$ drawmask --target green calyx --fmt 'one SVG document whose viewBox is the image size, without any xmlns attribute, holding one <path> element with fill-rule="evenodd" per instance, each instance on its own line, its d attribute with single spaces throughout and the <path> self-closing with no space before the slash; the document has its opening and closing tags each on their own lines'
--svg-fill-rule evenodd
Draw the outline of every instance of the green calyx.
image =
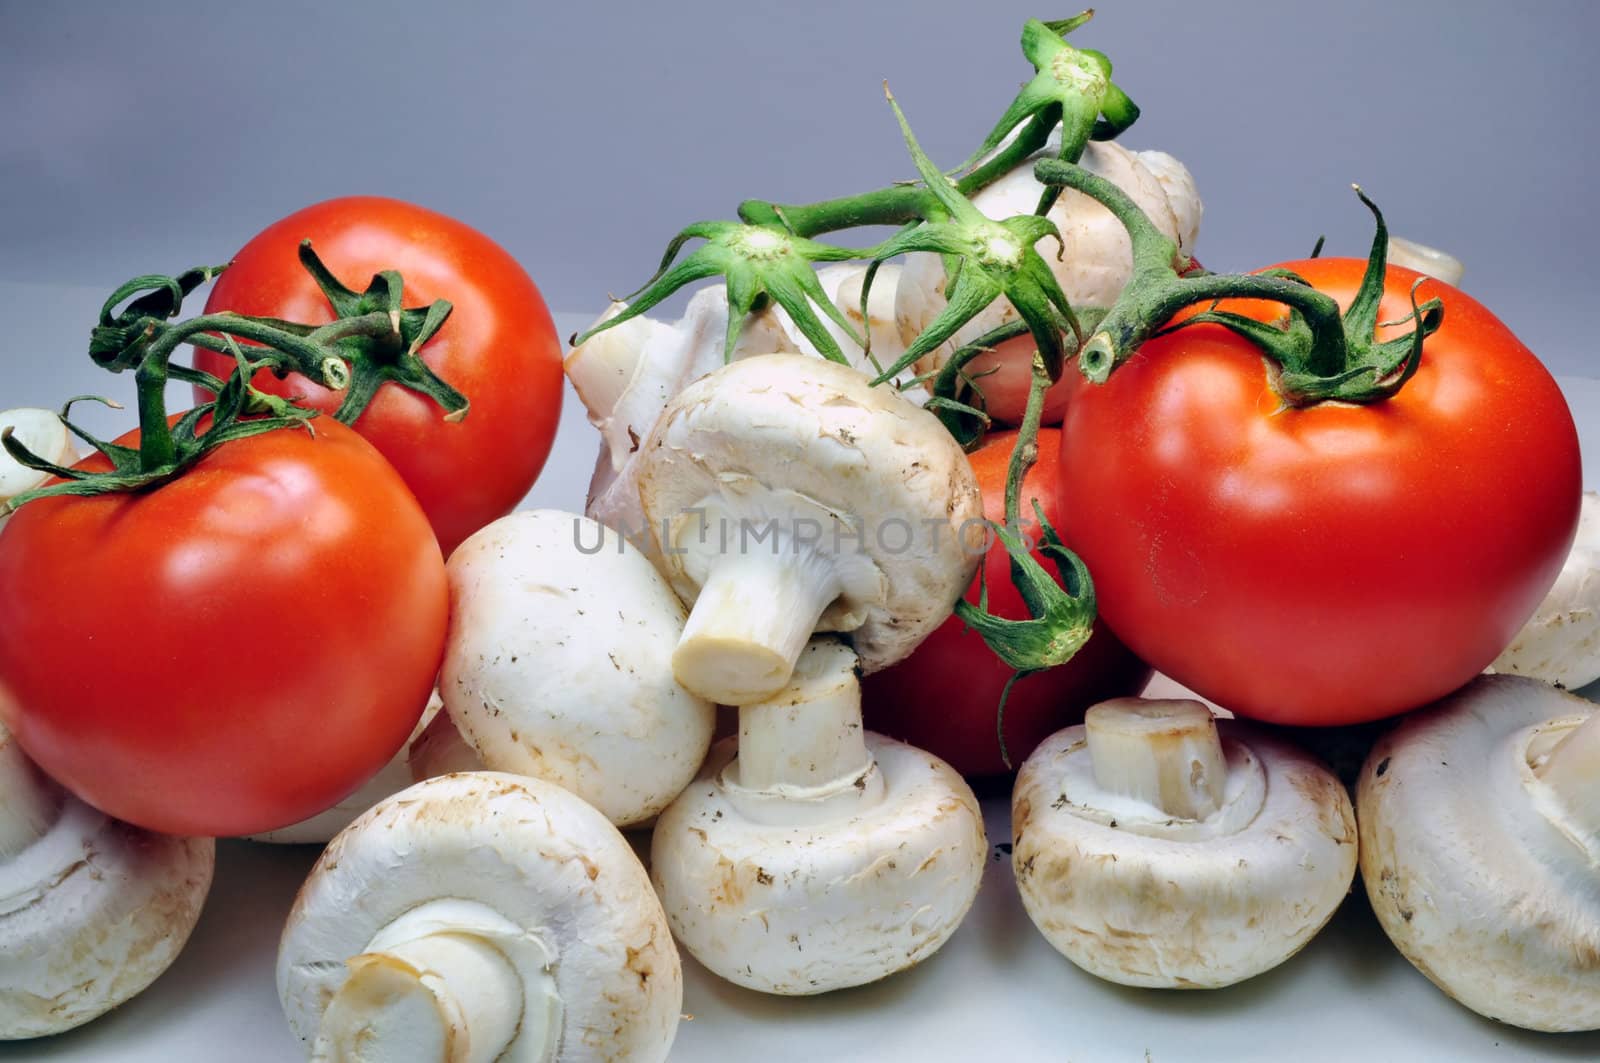
<svg viewBox="0 0 1600 1063">
<path fill-rule="evenodd" d="M 178 313 L 183 297 L 218 270 L 202 267 L 174 278 L 152 275 L 131 280 L 109 298 L 91 335 L 91 357 L 103 367 L 117 372 L 133 369 L 138 399 L 140 446 L 127 447 L 97 438 L 70 420 L 71 407 L 86 399 L 119 408 L 119 404 L 90 396 L 72 399 L 62 408 L 61 420 L 75 436 L 105 456 L 113 467 L 108 471 L 88 471 L 56 465 L 29 451 L 7 428 L 0 436 L 0 445 L 20 464 L 61 480 L 14 496 L 0 508 L 2 514 L 42 497 L 87 496 L 144 489 L 167 482 L 224 443 L 283 428 L 309 426 L 316 412 L 255 389 L 250 382 L 255 371 L 299 372 L 329 389 L 340 390 L 348 386 L 351 374 L 331 341 L 314 332 L 302 338 L 235 315 L 209 315 L 171 326 L 164 321 Z M 236 369 L 226 382 L 196 369 L 172 365 L 170 359 L 180 345 L 220 326 L 229 329 L 223 336 L 204 336 L 205 346 L 219 345 L 234 357 Z M 217 398 L 194 407 L 169 426 L 164 394 L 169 379 L 178 379 L 210 389 Z M 250 359 L 234 337 L 247 338 L 262 346 L 249 348 L 261 357 Z M 137 295 L 120 315 L 114 307 Z"/>
<path fill-rule="evenodd" d="M 1357 186 L 1356 193 L 1375 217 L 1376 230 L 1363 281 L 1350 308 L 1343 313 L 1332 299 L 1285 270 L 1243 276 L 1193 271 L 1173 241 L 1160 232 L 1119 187 L 1073 164 L 1044 159 L 1036 165 L 1036 178 L 1043 183 L 1058 183 L 1091 196 L 1118 217 L 1130 235 L 1133 247 L 1133 278 L 1079 352 L 1079 369 L 1091 380 L 1100 384 L 1145 341 L 1156 335 L 1202 323 L 1219 324 L 1252 341 L 1276 367 L 1274 386 L 1286 405 L 1300 408 L 1329 400 L 1369 405 L 1396 394 L 1417 370 L 1424 340 L 1442 324 L 1443 307 L 1437 298 L 1418 305 L 1413 285 L 1410 315 L 1393 325 L 1415 322 L 1411 331 L 1385 341 L 1377 340 L 1379 306 L 1384 292 L 1388 235 L 1381 211 Z M 1286 313 L 1280 322 L 1264 322 L 1215 307 L 1217 301 L 1236 298 L 1269 300 L 1284 305 Z M 1213 307 L 1176 324 L 1168 324 L 1180 310 L 1198 303 L 1211 303 Z"/>
<path fill-rule="evenodd" d="M 401 275 L 390 270 L 376 275 L 365 292 L 355 293 L 333 277 L 306 241 L 300 247 L 299 258 L 328 298 L 338 318 L 321 327 L 224 311 L 176 321 L 186 297 L 226 267 L 197 267 L 173 277 L 147 274 L 125 283 L 106 300 L 90 336 L 89 353 L 94 363 L 112 372 L 134 371 L 141 445 L 132 449 L 95 438 L 67 418 L 75 398 L 61 413 L 69 430 L 108 459 L 111 471 L 89 472 L 59 466 L 38 457 L 7 433 L 3 448 L 19 463 L 63 481 L 14 496 L 4 509 L 11 510 L 39 497 L 133 491 L 167 482 L 223 443 L 282 428 L 309 426 L 316 412 L 254 388 L 253 374 L 266 369 L 281 377 L 296 373 L 344 396 L 334 418 L 348 424 L 356 421 L 383 383 L 393 382 L 426 395 L 442 406 L 447 420 L 458 420 L 467 413 L 468 400 L 422 362 L 418 349 L 437 333 L 450 314 L 451 305 L 442 299 L 420 309 L 403 307 Z M 226 380 L 171 360 L 184 343 L 232 356 L 236 369 Z M 193 384 L 215 395 L 169 425 L 164 393 L 169 379 Z"/>
<path fill-rule="evenodd" d="M 915 250 L 944 254 L 949 281 L 946 306 L 874 383 L 884 383 L 945 342 L 1003 294 L 1011 302 L 1032 335 L 1051 379 L 1058 379 L 1064 362 L 1063 331 L 1079 335 L 1079 324 L 1052 271 L 1033 246 L 1043 238 L 1061 239 L 1056 224 L 1037 214 L 1019 215 L 996 222 L 984 215 L 922 151 L 900 106 L 885 86 L 885 91 L 921 180 L 940 208 L 939 215 L 904 229 L 874 249 L 879 260 Z M 870 286 L 864 283 L 862 300 L 865 307 Z"/>
<path fill-rule="evenodd" d="M 1096 601 L 1092 580 L 1084 563 L 1066 547 L 1034 498 L 1031 503 L 1040 532 L 1039 551 L 1052 562 L 1060 576 L 1060 583 L 1033 557 L 1031 547 L 1020 535 L 1021 494 L 1026 475 L 1038 458 L 1037 440 L 1045 393 L 1051 382 L 1042 354 L 1035 351 L 1030 391 L 1008 470 L 1005 494 L 1005 524 L 991 526 L 1010 558 L 1010 577 L 1028 610 L 1029 619 L 1015 621 L 989 613 L 987 582 L 981 580 L 978 604 L 958 599 L 954 611 L 1012 671 L 997 708 L 996 727 L 1002 760 L 1009 769 L 1011 764 L 1004 734 L 1004 708 L 1014 683 L 1034 673 L 1066 663 L 1090 639 L 1096 615 Z"/>
<path fill-rule="evenodd" d="M 781 306 L 817 351 L 830 360 L 848 365 L 841 348 L 816 314 L 818 308 L 863 347 L 866 341 L 823 291 L 812 264 L 870 257 L 871 252 L 832 246 L 792 234 L 779 227 L 712 220 L 689 225 L 672 240 L 655 275 L 627 299 L 628 306 L 622 312 L 570 340 L 575 347 L 595 335 L 648 311 L 686 284 L 715 276 L 725 276 L 729 308 L 724 355 L 731 358 L 747 315 L 767 298 Z M 705 242 L 680 261 L 676 260 L 685 243 L 698 238 Z"/>
<path fill-rule="evenodd" d="M 393 383 L 432 399 L 444 412 L 445 420 L 455 422 L 467 417 L 469 400 L 439 376 L 420 358 L 420 348 L 437 334 L 452 312 L 452 304 L 440 298 L 423 307 L 403 307 L 403 279 L 399 273 L 388 269 L 373 276 L 366 290 L 358 294 L 336 279 L 312 249 L 311 240 L 303 240 L 299 248 L 300 263 L 311 274 L 335 311 L 337 321 L 321 327 L 274 320 L 269 323 L 287 332 L 307 337 L 314 335 L 333 342 L 340 356 L 350 367 L 350 382 L 335 418 L 345 424 L 355 423 L 384 383 Z"/>
<path fill-rule="evenodd" d="M 953 277 L 952 293 L 969 263 L 980 267 L 960 288 L 957 308 L 935 323 L 942 335 L 922 342 L 921 353 L 932 350 L 998 295 L 1020 292 L 1019 308 L 1055 366 L 1060 361 L 1060 334 L 1073 326 L 1069 308 L 1046 309 L 1060 290 L 1031 248 L 1033 242 L 1055 231 L 1025 217 L 993 224 L 972 208 L 969 216 L 951 219 L 949 188 L 970 209 L 968 199 L 1019 165 L 1045 145 L 1054 128 L 1062 128 L 1059 158 L 1076 160 L 1090 139 L 1112 139 L 1135 122 L 1139 109 L 1111 80 L 1111 64 L 1102 53 L 1071 47 L 1063 37 L 1090 20 L 1092 10 L 1062 21 L 1029 20 L 1024 26 L 1021 48 L 1036 72 L 951 182 L 940 172 L 935 183 L 919 159 L 922 180 L 811 204 L 781 205 L 755 198 L 739 204 L 739 222 L 711 221 L 688 226 L 672 238 L 656 274 L 628 299 L 629 306 L 620 314 L 571 339 L 573 346 L 650 309 L 690 282 L 725 277 L 730 314 L 725 351 L 731 354 L 746 315 L 769 300 L 780 304 L 819 353 L 833 361 L 847 361 L 817 313 L 818 309 L 866 349 L 868 344 L 822 292 L 811 267 L 816 263 L 872 259 L 867 285 L 863 285 L 863 314 L 870 280 L 881 260 L 907 250 L 935 249 L 944 254 Z M 902 232 L 874 249 L 852 250 L 816 242 L 815 236 L 850 228 L 876 225 L 901 226 Z M 1044 214 L 1060 190 L 1048 187 L 1036 214 Z M 1000 284 L 985 269 L 1027 276 Z M 679 252 L 692 238 L 706 241 L 680 261 Z M 896 370 L 880 375 L 880 383 L 910 364 L 902 359 Z M 929 229 L 954 220 L 958 227 Z M 993 228 L 981 232 L 977 219 Z"/>
<path fill-rule="evenodd" d="M 1024 25 L 1021 42 L 1023 53 L 1037 73 L 1026 82 L 1001 117 L 962 167 L 968 170 L 996 149 L 1014 132 L 1027 132 L 1026 140 L 1042 142 L 1058 124 L 1062 131 L 1058 159 L 1076 163 L 1089 139 L 1110 140 L 1133 125 L 1140 110 L 1120 87 L 1111 82 L 1112 67 L 1108 57 L 1097 51 L 1075 48 L 1064 39 L 1068 33 L 1092 19 L 1092 9 L 1070 19 L 1052 22 L 1030 19 Z M 1036 213 L 1044 214 L 1059 196 L 1061 185 L 1048 185 Z"/>
</svg>

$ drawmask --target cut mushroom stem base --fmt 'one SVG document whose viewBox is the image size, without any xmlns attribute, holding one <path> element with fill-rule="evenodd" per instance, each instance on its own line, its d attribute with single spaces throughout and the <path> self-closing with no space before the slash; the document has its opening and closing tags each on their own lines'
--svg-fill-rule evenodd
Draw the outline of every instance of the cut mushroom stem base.
<svg viewBox="0 0 1600 1063">
<path fill-rule="evenodd" d="M 494 1063 L 516 1041 L 520 1059 L 545 1059 L 560 1042 L 562 1008 L 549 967 L 554 955 L 535 938 L 482 903 L 440 899 L 415 908 L 380 931 L 365 952 L 347 961 L 349 975 L 324 1011 L 311 1059 L 328 1063 L 352 1059 L 450 1060 L 454 1063 Z"/>
<path fill-rule="evenodd" d="M 1096 783 L 1106 790 L 1146 802 L 1176 819 L 1201 820 L 1218 811 L 1223 802 L 1228 770 L 1214 718 L 1203 704 L 1186 700 L 1148 700 L 1125 697 L 1090 707 L 1085 716 L 1087 746 Z"/>
<path fill-rule="evenodd" d="M 1571 830 L 1581 838 L 1590 852 L 1600 857 L 1600 714 L 1595 714 L 1561 731 L 1555 744 L 1534 767 L 1535 774 L 1551 794 L 1559 808 L 1559 816 Z"/>
<path fill-rule="evenodd" d="M 826 560 L 813 553 L 775 545 L 769 550 L 759 546 L 743 552 L 725 554 L 716 561 L 694 604 L 672 659 L 674 675 L 685 688 L 718 704 L 743 705 L 764 701 L 777 695 L 788 682 L 794 666 L 827 606 L 840 594 L 840 583 Z M 726 527 L 708 534 L 725 534 Z"/>
</svg>

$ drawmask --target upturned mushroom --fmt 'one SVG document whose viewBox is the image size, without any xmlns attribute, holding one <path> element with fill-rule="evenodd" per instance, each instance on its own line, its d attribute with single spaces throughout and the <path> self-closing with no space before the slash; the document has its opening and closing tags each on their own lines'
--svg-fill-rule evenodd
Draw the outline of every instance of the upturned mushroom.
<svg viewBox="0 0 1600 1063">
<path fill-rule="evenodd" d="M 80 458 L 71 436 L 60 416 L 49 410 L 23 407 L 0 411 L 0 433 L 10 433 L 31 452 L 57 465 L 70 466 Z M 0 447 L 0 505 L 23 492 L 43 485 L 49 478 L 48 474 L 22 465 Z M 0 529 L 10 516 L 0 512 Z"/>
<path fill-rule="evenodd" d="M 0 1040 L 40 1037 L 80 1026 L 141 993 L 176 959 L 195 925 L 212 880 L 214 841 L 156 834 L 110 818 L 71 796 L 33 765 L 4 729 L 0 728 L 0 955 Z"/>
<path fill-rule="evenodd" d="M 715 721 L 714 705 L 682 688 L 672 675 L 672 654 L 684 627 L 684 608 L 645 556 L 616 532 L 576 514 L 545 510 L 512 514 L 475 533 L 452 554 L 447 566 L 451 597 L 451 618 L 439 690 L 451 721 L 489 769 L 539 777 L 565 787 L 600 810 L 618 826 L 638 825 L 657 814 L 693 779 L 709 748 Z"/>
<path fill-rule="evenodd" d="M 1090 707 L 1083 723 L 1046 739 L 1020 770 L 1013 795 L 1013 866 L 1025 909 L 1048 941 L 1074 963 L 1098 977 L 1127 986 L 1212 989 L 1236 983 L 1281 964 L 1304 946 L 1330 918 L 1350 888 L 1357 860 L 1355 819 L 1345 789 L 1324 766 L 1296 748 L 1253 732 L 1220 728 L 1207 707 L 1196 701 L 1125 698 Z"/>
<path fill-rule="evenodd" d="M 449 775 L 419 783 L 381 802 L 335 838 L 314 867 L 289 916 L 277 959 L 277 989 L 290 1026 L 316 1061 L 448 1060 L 457 1063 L 498 1061 L 663 1060 L 675 1035 L 682 1001 L 681 965 L 648 877 L 626 841 L 602 814 L 561 788 L 537 779 L 486 772 Z"/>
<path fill-rule="evenodd" d="M 1357 785 L 1362 875 L 1378 921 L 1403 955 L 1443 991 L 1480 1015 L 1530 1030 L 1555 1031 L 1600 1030 L 1600 713 L 1594 704 L 1528 677 L 1483 676 L 1425 711 L 1412 715 L 1375 745 Z"/>
<path fill-rule="evenodd" d="M 987 850 L 981 816 L 973 794 L 954 769 L 928 753 L 863 730 L 855 653 L 836 639 L 818 638 L 806 647 L 787 686 L 769 701 L 739 708 L 740 736 L 718 743 L 696 782 L 659 818 L 652 841 L 652 875 L 677 938 L 699 961 L 720 977 L 758 991 L 788 995 L 814 994 L 875 981 L 928 958 L 956 929 L 978 893 Z"/>
<path fill-rule="evenodd" d="M 1568 689 L 1578 689 L 1600 679 L 1600 493 L 1585 492 L 1574 542 L 1568 557 L 1549 592 L 1509 646 L 1492 664 L 1491 671 L 1529 676 Z"/>
<path fill-rule="evenodd" d="M 814 632 L 847 634 L 865 672 L 875 671 L 904 657 L 948 615 L 973 574 L 986 542 L 979 487 L 963 452 L 936 417 L 846 366 L 796 355 L 774 354 L 732 363 L 690 385 L 668 405 L 641 454 L 640 493 L 659 565 L 682 600 L 694 603 L 671 663 L 681 684 L 712 702 L 742 706 L 772 698 L 787 685 L 795 661 Z"/>
</svg>

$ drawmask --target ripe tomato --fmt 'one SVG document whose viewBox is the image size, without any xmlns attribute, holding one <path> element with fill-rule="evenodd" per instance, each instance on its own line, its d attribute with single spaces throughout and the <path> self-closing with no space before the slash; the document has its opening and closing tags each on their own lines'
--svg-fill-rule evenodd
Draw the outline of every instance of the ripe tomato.
<svg viewBox="0 0 1600 1063">
<path fill-rule="evenodd" d="M 1416 296 L 1443 300 L 1443 324 L 1425 343 L 1417 373 L 1394 396 L 1366 406 L 1330 402 L 1303 408 L 1281 407 L 1267 363 L 1257 347 L 1214 324 L 1193 326 L 1147 343 L 1101 387 L 1076 378 L 1061 436 L 1061 488 L 1070 497 L 1093 502 L 1065 511 L 1059 531 L 1090 568 L 1103 618 L 1135 652 L 1182 684 L 1244 716 L 1286 724 L 1335 725 L 1381 718 L 1420 706 L 1460 686 L 1490 663 L 1529 616 L 1558 572 L 1575 531 L 1581 491 L 1578 438 L 1564 398 L 1543 365 L 1483 305 L 1448 285 L 1427 279 Z M 1347 308 L 1360 286 L 1365 261 L 1320 258 L 1286 265 Z M 1394 323 L 1411 313 L 1407 292 L 1420 274 L 1391 266 L 1377 320 Z M 1275 303 L 1236 300 L 1222 307 L 1269 322 L 1283 313 Z M 1410 331 L 1408 326 L 1379 328 L 1380 340 Z"/>
<path fill-rule="evenodd" d="M 994 775 L 1006 771 L 997 736 L 996 714 L 1000 696 L 1011 671 L 960 618 L 952 616 L 926 639 L 911 656 L 892 667 L 863 678 L 866 725 L 932 752 L 968 776 Z M 1059 667 L 1028 676 L 1014 684 L 1004 714 L 1007 751 L 1014 766 L 1020 764 L 1046 736 L 1081 719 L 1083 711 L 1100 700 L 1137 693 L 1149 679 L 1150 670 L 1098 621 L 1093 636 L 1071 660 Z M 1031 499 L 1037 497 L 1051 525 L 1059 526 L 1068 495 L 1058 490 L 1058 431 L 1044 428 L 1039 435 L 1039 458 L 1023 482 L 1024 538 L 1037 541 L 1039 529 L 1031 517 Z M 981 487 L 986 519 L 1003 522 L 1005 482 L 1017 432 L 993 432 L 969 458 Z M 1007 619 L 1026 619 L 1030 614 L 1011 581 L 1009 558 L 1002 544 L 995 540 L 984 560 L 991 612 Z M 976 604 L 980 587 L 976 576 L 966 598 Z M 1033 556 L 1055 571 L 1036 549 Z"/>
<path fill-rule="evenodd" d="M 378 770 L 403 743 L 423 709 L 442 658 L 449 601 L 442 557 L 425 517 L 393 468 L 355 431 L 321 416 L 312 439 L 303 429 L 282 429 L 225 443 L 171 482 L 138 493 L 37 499 L 18 510 L 0 534 L 0 720 L 48 774 L 106 813 L 154 830 L 191 835 L 233 835 L 282 827 L 335 804 Z M 110 464 L 97 454 L 78 467 L 104 469 Z M 137 431 L 118 442 L 137 447 Z"/>
<path fill-rule="evenodd" d="M 446 554 L 477 529 L 513 509 L 531 487 L 549 454 L 559 418 L 562 391 L 561 344 L 540 293 L 520 265 L 489 237 L 443 215 L 393 199 L 352 197 L 321 202 L 276 222 L 249 241 L 218 280 L 205 306 L 208 313 L 227 310 L 318 325 L 333 319 L 332 307 L 297 258 L 299 243 L 308 237 L 332 274 L 359 292 L 377 271 L 399 270 L 408 308 L 447 298 L 455 308 L 448 322 L 418 353 L 435 372 L 470 400 L 466 419 L 451 424 L 432 400 L 389 383 L 383 387 L 354 426 L 392 462 L 422 504 Z M 256 387 L 332 413 L 342 397 L 294 373 L 281 381 L 265 370 L 253 380 Z M 225 379 L 233 369 L 229 356 L 199 350 L 195 365 Z"/>
</svg>

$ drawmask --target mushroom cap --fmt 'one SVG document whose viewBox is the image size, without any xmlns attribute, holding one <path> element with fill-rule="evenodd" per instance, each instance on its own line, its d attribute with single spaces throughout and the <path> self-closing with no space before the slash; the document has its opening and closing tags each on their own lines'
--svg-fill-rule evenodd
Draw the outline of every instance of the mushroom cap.
<svg viewBox="0 0 1600 1063">
<path fill-rule="evenodd" d="M 30 1038 L 58 1033 L 82 1025 L 139 994 L 176 960 L 197 921 L 212 880 L 215 841 L 158 834 L 110 818 L 65 793 L 56 818 L 35 842 L 9 859 L 0 860 L 0 1040 Z M 12 739 L 0 729 L 0 748 Z M 56 786 L 40 774 L 40 785 Z"/>
<path fill-rule="evenodd" d="M 308 1043 L 316 1036 L 323 1012 L 349 973 L 344 961 L 364 953 L 381 930 L 418 906 L 441 898 L 481 903 L 540 938 L 555 957 L 552 972 L 563 1007 L 557 1060 L 664 1060 L 675 1034 L 682 1001 L 682 969 L 664 917 L 644 869 L 622 836 L 603 815 L 562 788 L 541 780 L 491 772 L 452 774 L 427 780 L 381 802 L 339 835 L 322 854 L 296 900 L 282 938 L 277 965 L 277 989 L 293 1033 Z"/>
<path fill-rule="evenodd" d="M 1229 767 L 1229 799 L 1210 819 L 1191 823 L 1151 820 L 1134 830 L 1126 820 L 1140 815 L 1142 803 L 1122 798 L 1130 815 L 1119 821 L 1120 806 L 1109 814 L 1075 803 L 1074 778 L 1090 778 L 1084 726 L 1066 728 L 1045 741 L 1020 769 L 1013 796 L 1013 865 L 1025 910 L 1049 942 L 1072 962 L 1100 978 L 1134 987 L 1211 988 L 1233 984 L 1277 966 L 1302 948 L 1331 917 L 1350 888 L 1356 864 L 1356 827 L 1349 797 L 1335 777 L 1312 757 L 1285 743 L 1217 721 Z M 1244 785 L 1256 772 L 1262 786 Z"/>
<path fill-rule="evenodd" d="M 57 465 L 72 466 L 78 459 L 75 444 L 62 419 L 53 411 L 28 407 L 0 410 L 0 432 L 10 427 L 15 439 L 35 454 Z M 48 474 L 22 465 L 0 447 L 0 503 L 16 495 L 44 484 L 50 478 Z M 8 515 L 0 515 L 0 529 L 10 519 Z"/>
<path fill-rule="evenodd" d="M 715 975 L 748 988 L 781 995 L 810 995 L 872 982 L 923 961 L 952 935 L 975 899 L 988 852 L 978 803 L 966 783 L 945 762 L 903 743 L 869 733 L 865 739 L 886 785 L 882 800 L 846 817 L 793 826 L 756 823 L 743 815 L 718 779 L 736 756 L 736 740 L 719 741 L 696 782 L 660 817 L 652 840 L 651 873 L 678 941 Z"/>
<path fill-rule="evenodd" d="M 935 416 L 846 366 L 800 355 L 774 354 L 731 363 L 689 386 L 667 408 L 641 453 L 640 492 L 662 570 L 681 598 L 692 602 L 723 550 L 787 553 L 803 526 L 814 550 L 828 557 L 845 590 L 823 612 L 817 631 L 848 633 L 866 673 L 900 661 L 950 614 L 982 555 L 985 536 L 979 487 L 962 450 Z M 733 523 L 707 528 L 707 515 Z M 773 528 L 778 539 L 758 537 Z"/>
<path fill-rule="evenodd" d="M 571 790 L 621 826 L 641 823 L 658 813 L 690 782 L 708 750 L 715 721 L 714 706 L 682 689 L 673 676 L 670 659 L 686 620 L 684 608 L 645 556 L 614 531 L 576 514 L 542 510 L 510 514 L 473 535 L 453 553 L 447 565 L 452 611 L 439 691 L 450 717 L 488 769 L 541 777 Z"/>
<path fill-rule="evenodd" d="M 1600 1029 L 1600 876 L 1586 854 L 1541 813 L 1528 791 L 1530 744 L 1551 721 L 1572 722 L 1592 715 L 1595 704 L 1525 677 L 1483 676 L 1432 707 L 1412 715 L 1376 744 L 1360 776 L 1358 791 L 1362 873 L 1373 909 L 1390 939 L 1412 964 L 1451 997 L 1486 1017 L 1535 1031 L 1568 1031 Z"/>
<path fill-rule="evenodd" d="M 1583 495 L 1576 535 L 1568 557 L 1549 592 L 1509 646 L 1492 664 L 1492 671 L 1533 677 L 1571 690 L 1581 688 L 1600 679 L 1600 493 L 1589 491 Z"/>
</svg>

